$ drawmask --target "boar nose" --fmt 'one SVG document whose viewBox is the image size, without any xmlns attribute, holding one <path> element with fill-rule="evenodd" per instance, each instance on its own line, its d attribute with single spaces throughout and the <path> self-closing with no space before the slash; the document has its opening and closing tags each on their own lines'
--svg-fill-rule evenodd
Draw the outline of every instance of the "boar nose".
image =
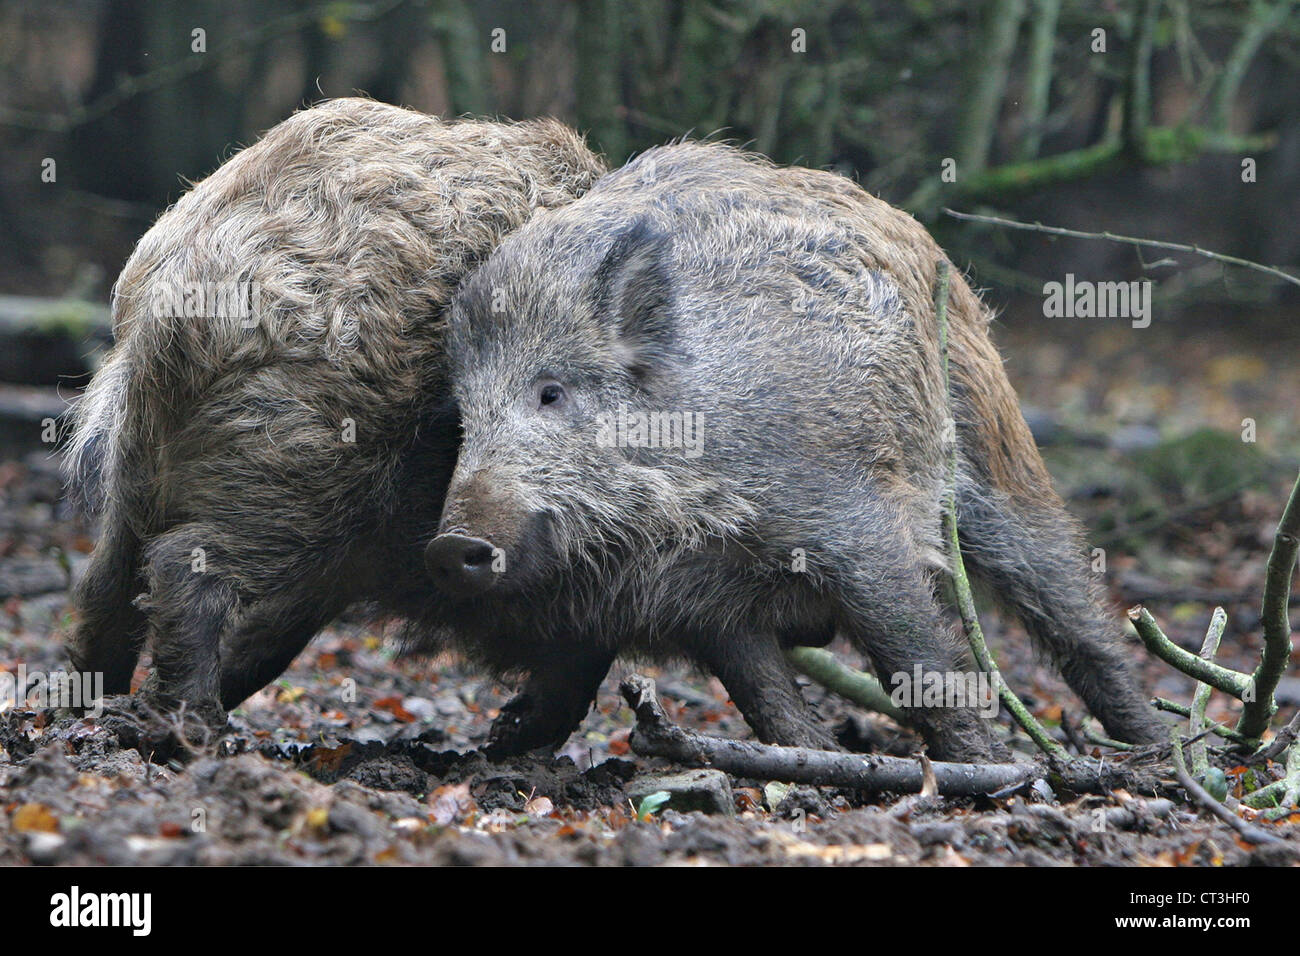
<svg viewBox="0 0 1300 956">
<path fill-rule="evenodd" d="M 461 597 L 476 595 L 490 588 L 497 578 L 492 569 L 494 548 L 489 541 L 454 533 L 443 533 L 434 538 L 427 547 L 425 555 L 426 566 L 438 587 L 450 596 Z"/>
</svg>

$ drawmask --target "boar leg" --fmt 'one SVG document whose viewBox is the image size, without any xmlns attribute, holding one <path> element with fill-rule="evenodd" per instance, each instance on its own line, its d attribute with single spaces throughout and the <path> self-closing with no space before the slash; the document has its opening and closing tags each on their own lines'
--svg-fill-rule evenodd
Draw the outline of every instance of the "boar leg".
<svg viewBox="0 0 1300 956">
<path fill-rule="evenodd" d="M 913 613 L 900 607 L 878 607 L 866 622 L 850 631 L 856 642 L 870 656 L 881 684 L 888 689 L 895 688 L 898 674 L 912 680 L 918 663 L 924 674 L 957 674 L 963 677 L 972 671 L 973 665 L 956 646 L 956 642 L 927 588 L 905 596 L 895 594 L 893 599 L 899 602 L 913 600 L 925 602 Z M 972 763 L 1009 760 L 1009 753 L 991 735 L 975 706 L 925 706 L 919 703 L 906 710 L 906 721 L 924 736 L 932 759 Z M 919 696 L 923 688 L 912 688 Z"/>
<path fill-rule="evenodd" d="M 334 608 L 322 608 L 318 598 L 290 592 L 284 596 L 265 599 L 246 611 L 233 631 L 223 637 L 221 645 L 220 700 L 223 708 L 232 709 L 280 676 L 325 624 L 335 616 Z"/>
<path fill-rule="evenodd" d="M 139 541 L 120 518 L 111 502 L 103 522 L 103 533 L 91 557 L 86 571 L 74 589 L 73 602 L 79 616 L 70 640 L 69 653 L 73 669 L 80 672 L 102 674 L 104 695 L 129 694 L 133 674 L 145 637 L 147 622 L 144 613 L 135 606 L 134 599 L 144 589 L 139 574 Z"/>
<path fill-rule="evenodd" d="M 701 663 L 722 682 L 737 707 L 757 736 L 764 743 L 818 749 L 839 750 L 839 746 L 810 710 L 802 695 L 778 641 L 773 635 L 755 635 L 746 639 L 723 638 L 707 643 L 701 655 Z"/>
<path fill-rule="evenodd" d="M 187 710 L 215 724 L 225 721 L 220 706 L 220 639 L 239 609 L 235 591 L 221 576 L 221 557 L 212 546 L 219 534 L 203 526 L 192 524 L 176 528 L 154 539 L 148 546 L 146 561 L 149 592 L 145 608 L 149 616 L 149 629 L 154 671 L 141 692 L 151 704 L 171 711 L 185 703 Z M 198 564 L 198 549 L 202 549 L 202 565 Z"/>
<path fill-rule="evenodd" d="M 913 680 L 918 664 L 923 675 L 968 675 L 974 667 L 964 643 L 953 633 L 935 599 L 932 577 L 899 519 L 882 505 L 865 523 L 859 514 L 854 521 L 862 530 L 851 552 L 846 548 L 843 592 L 846 632 L 870 659 L 885 689 L 899 687 L 898 679 Z M 960 762 L 1008 761 L 1010 754 L 993 738 L 975 706 L 913 706 L 907 712 L 908 722 L 923 734 L 932 758 Z M 924 688 L 912 688 L 919 695 Z"/>
<path fill-rule="evenodd" d="M 1050 489 L 1044 489 L 1036 504 L 1014 502 L 994 488 L 975 493 L 968 491 L 959 498 L 959 516 L 964 556 L 973 573 L 1019 616 L 1032 638 L 1049 653 L 1069 685 L 1112 737 L 1138 745 L 1166 740 L 1168 732 L 1143 691 L 1132 668 L 1116 616 L 1107 611 L 1096 575 L 1090 571 L 1075 523 Z"/>
<path fill-rule="evenodd" d="M 547 661 L 534 665 L 518 694 L 504 706 L 493 724 L 484 750 L 490 758 L 498 759 L 545 747 L 554 748 L 562 744 L 584 719 L 615 657 L 612 651 L 577 646 L 561 651 L 557 648 L 548 648 Z"/>
</svg>

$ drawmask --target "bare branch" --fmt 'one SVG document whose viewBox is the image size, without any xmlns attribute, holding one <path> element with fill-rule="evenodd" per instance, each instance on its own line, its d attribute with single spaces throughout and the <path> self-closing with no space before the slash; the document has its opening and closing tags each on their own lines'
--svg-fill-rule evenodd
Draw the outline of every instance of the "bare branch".
<svg viewBox="0 0 1300 956">
<path fill-rule="evenodd" d="M 1292 649 L 1288 605 L 1300 542 L 1300 477 L 1292 490 L 1277 528 L 1267 567 L 1261 614 L 1264 636 L 1264 645 L 1260 662 L 1251 679 L 1254 693 L 1252 699 L 1245 702 L 1237 731 L 1247 737 L 1257 739 L 1263 733 L 1276 710 L 1274 692 L 1290 660 Z"/>
<path fill-rule="evenodd" d="M 1140 238 L 1114 234 L 1107 231 L 1099 232 L 1089 232 L 1034 223 L 1027 223 L 1000 217 L 959 212 L 950 208 L 944 208 L 944 213 L 959 220 L 983 222 L 1004 227 L 1074 238 L 1097 239 L 1138 246 L 1145 246 L 1195 254 L 1220 262 L 1268 274 L 1300 287 L 1300 278 L 1277 267 L 1265 265 L 1248 260 L 1203 249 L 1198 245 Z"/>
<path fill-rule="evenodd" d="M 927 777 L 922 761 L 881 755 L 863 755 L 774 746 L 697 734 L 673 724 L 658 702 L 653 681 L 639 675 L 630 675 L 619 688 L 638 718 L 631 740 L 632 750 L 643 756 L 659 756 L 687 765 L 712 767 L 740 777 L 855 788 L 872 792 L 922 793 Z M 1042 769 L 1035 763 L 1001 764 L 967 764 L 929 762 L 939 796 L 964 796 L 985 794 L 1026 783 L 1043 775 Z"/>
</svg>

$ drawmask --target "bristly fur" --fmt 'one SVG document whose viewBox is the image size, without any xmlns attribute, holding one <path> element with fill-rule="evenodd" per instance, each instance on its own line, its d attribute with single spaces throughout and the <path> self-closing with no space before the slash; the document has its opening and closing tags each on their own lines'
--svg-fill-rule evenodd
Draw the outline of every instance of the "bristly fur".
<svg viewBox="0 0 1300 956">
<path fill-rule="evenodd" d="M 147 629 L 158 670 L 149 690 L 161 701 L 219 698 L 229 707 L 276 676 L 320 626 L 351 601 L 371 601 L 389 614 L 421 616 L 431 598 L 420 550 L 436 526 L 458 432 L 444 369 L 445 308 L 461 279 L 536 211 L 564 205 L 587 190 L 605 168 L 577 134 L 556 121 L 452 122 L 363 99 L 339 99 L 296 113 L 189 190 L 141 239 L 113 289 L 114 348 L 73 411 L 75 429 L 66 455 L 68 484 L 103 517 L 103 534 L 74 600 L 80 617 L 71 645 L 76 666 L 104 672 L 108 692 L 124 692 Z M 259 315 L 176 317 L 159 312 L 157 296 L 194 283 L 257 283 Z"/>
<path fill-rule="evenodd" d="M 462 288 L 453 304 L 449 344 L 464 440 L 441 528 L 490 542 L 506 555 L 501 581 L 467 604 L 465 639 L 486 654 L 506 635 L 537 633 L 536 697 L 557 692 L 559 674 L 575 657 L 573 634 L 606 652 L 688 656 L 717 672 L 760 736 L 791 744 L 826 740 L 809 719 L 781 659 L 778 638 L 801 641 L 837 626 L 869 654 L 884 679 L 920 664 L 943 673 L 970 667 L 936 601 L 949 444 L 932 290 L 942 252 L 918 222 L 835 174 L 775 165 L 728 146 L 684 143 L 647 151 L 569 206 L 539 216 L 507 239 Z M 1145 742 L 1163 733 L 1130 672 L 1084 559 L 1077 528 L 1056 496 L 988 333 L 989 312 L 959 275 L 951 287 L 951 362 L 960 463 L 958 514 L 969 562 L 1020 615 L 1085 701 L 1116 736 Z M 622 407 L 701 414 L 707 446 L 697 459 L 673 449 L 609 447 L 595 439 L 600 417 Z M 984 760 L 998 752 L 970 710 L 914 710 L 935 755 Z M 566 403 L 545 409 L 531 397 L 539 380 L 563 383 Z M 594 686 L 569 687 L 569 714 Z M 515 640 L 497 646 L 501 661 L 519 650 Z M 474 620 L 490 621 L 496 635 L 475 629 Z M 806 555 L 806 568 L 789 569 L 795 554 Z"/>
</svg>

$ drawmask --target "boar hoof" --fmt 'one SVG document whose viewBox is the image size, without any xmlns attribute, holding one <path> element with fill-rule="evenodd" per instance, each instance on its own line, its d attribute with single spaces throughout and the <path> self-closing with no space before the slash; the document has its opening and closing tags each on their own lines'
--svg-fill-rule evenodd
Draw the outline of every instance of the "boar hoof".
<svg viewBox="0 0 1300 956">
<path fill-rule="evenodd" d="M 532 694 L 519 694 L 501 708 L 500 714 L 491 727 L 487 744 L 482 748 L 488 758 L 495 761 L 541 749 L 552 750 L 568 736 L 572 729 L 567 722 L 558 720 L 556 715 L 537 705 Z"/>
</svg>

